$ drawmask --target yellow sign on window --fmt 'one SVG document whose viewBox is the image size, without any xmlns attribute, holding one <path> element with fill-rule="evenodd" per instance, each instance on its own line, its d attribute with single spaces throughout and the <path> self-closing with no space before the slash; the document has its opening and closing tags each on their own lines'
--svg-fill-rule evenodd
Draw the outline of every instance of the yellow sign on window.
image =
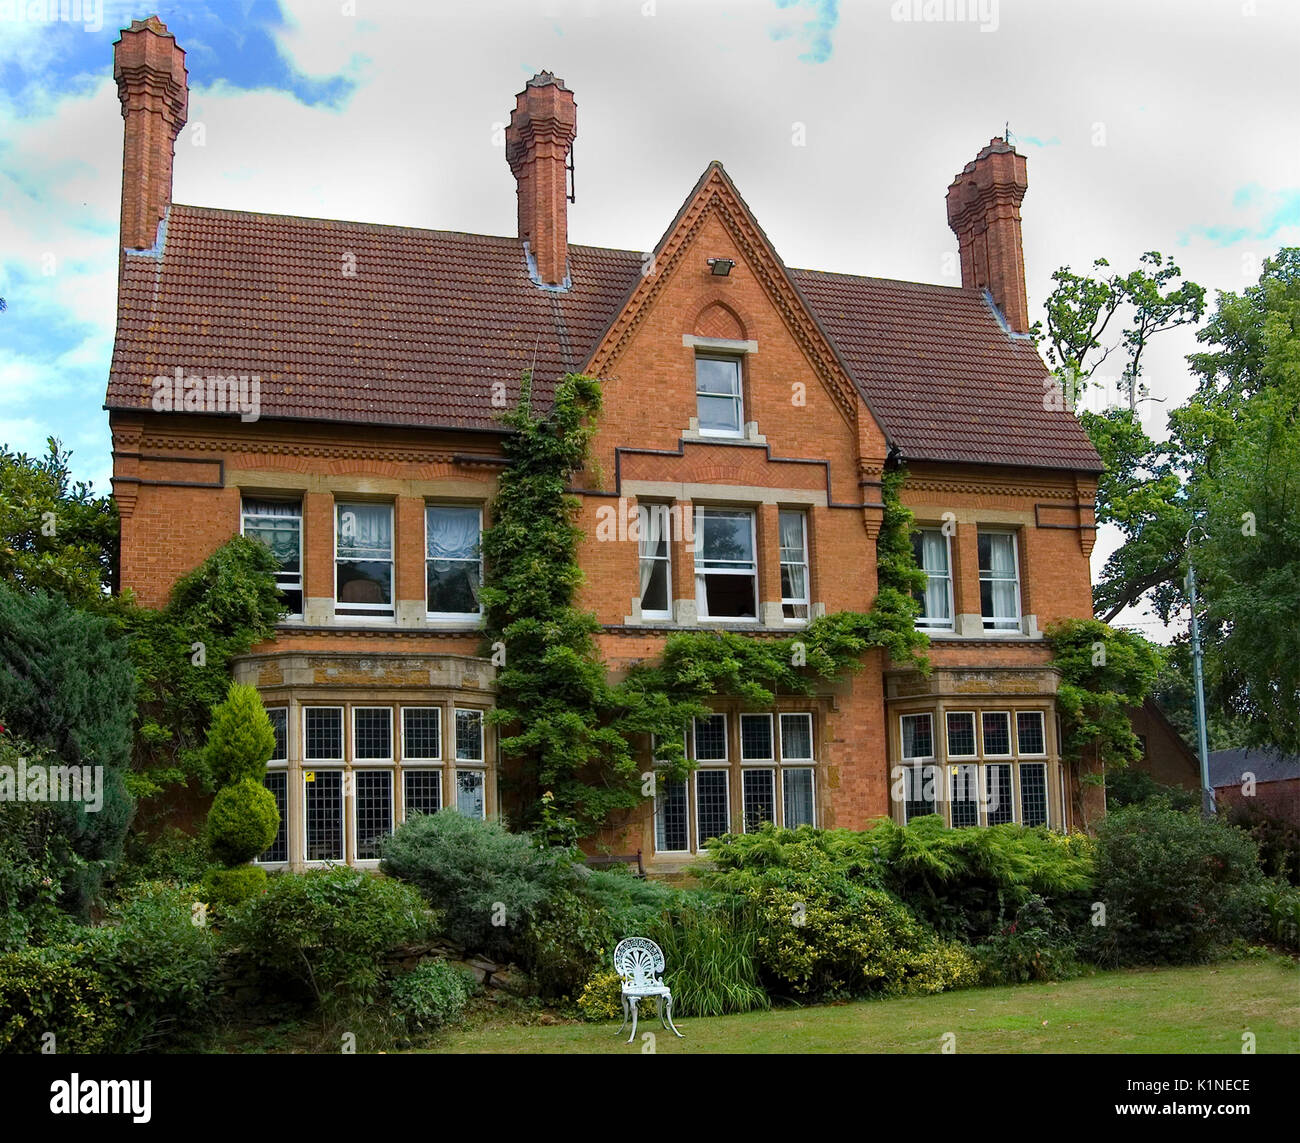
<svg viewBox="0 0 1300 1143">
<path fill-rule="evenodd" d="M 315 781 L 315 771 L 304 771 L 304 781 L 310 783 Z"/>
</svg>

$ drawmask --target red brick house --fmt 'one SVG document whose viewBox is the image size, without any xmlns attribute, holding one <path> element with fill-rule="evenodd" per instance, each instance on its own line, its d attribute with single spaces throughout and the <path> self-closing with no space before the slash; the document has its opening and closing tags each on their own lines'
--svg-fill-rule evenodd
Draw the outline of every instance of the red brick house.
<svg viewBox="0 0 1300 1143">
<path fill-rule="evenodd" d="M 696 770 L 597 840 L 671 870 L 717 833 L 776 822 L 861 827 L 870 817 L 939 811 L 952 826 L 1015 820 L 1065 829 L 1080 817 L 1078 780 L 1061 761 L 1046 624 L 1092 613 L 1089 566 L 1099 459 L 1073 416 L 1056 401 L 1029 330 L 1018 208 L 1026 188 L 1026 160 L 997 138 L 960 170 L 947 192 L 948 217 L 961 249 L 961 288 L 787 268 L 719 162 L 703 171 L 652 253 L 569 244 L 565 163 L 577 128 L 574 94 L 547 72 L 528 81 L 510 118 L 505 152 L 518 186 L 518 235 L 498 237 L 209 209 L 171 203 L 173 144 L 187 113 L 184 52 L 154 18 L 123 31 L 114 59 L 125 123 L 119 319 L 107 398 L 114 447 L 114 492 L 122 518 L 121 580 L 146 604 L 161 605 L 174 581 L 242 528 L 278 552 L 290 611 L 274 639 L 240 661 L 236 676 L 259 687 L 281 740 L 268 777 L 286 824 L 266 863 L 373 862 L 376 840 L 410 813 L 449 805 L 487 817 L 498 813 L 496 742 L 481 720 L 493 703 L 493 667 L 481 654 L 478 539 L 503 461 L 498 413 L 518 396 L 521 372 L 532 365 L 541 402 L 566 371 L 601 377 L 606 408 L 581 486 L 585 606 L 598 616 L 600 649 L 613 673 L 658 654 L 670 632 L 710 626 L 787 635 L 822 613 L 869 609 L 873 599 L 883 471 L 906 463 L 905 499 L 922 527 L 915 546 L 929 579 L 921 622 L 933 640 L 930 678 L 870 655 L 860 675 L 761 712 L 725 700 L 686 733 Z M 641 508 L 653 523 L 640 541 L 599 526 Z M 904 762 L 931 780 L 898 798 Z"/>
</svg>

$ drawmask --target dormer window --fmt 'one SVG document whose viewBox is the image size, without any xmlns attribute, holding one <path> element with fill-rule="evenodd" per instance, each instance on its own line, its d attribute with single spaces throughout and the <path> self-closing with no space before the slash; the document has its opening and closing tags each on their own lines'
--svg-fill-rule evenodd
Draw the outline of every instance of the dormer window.
<svg viewBox="0 0 1300 1143">
<path fill-rule="evenodd" d="M 741 383 L 741 366 L 739 358 L 726 357 L 698 356 L 696 360 L 697 408 L 699 430 L 701 434 L 731 437 L 743 437 L 744 424 Z"/>
</svg>

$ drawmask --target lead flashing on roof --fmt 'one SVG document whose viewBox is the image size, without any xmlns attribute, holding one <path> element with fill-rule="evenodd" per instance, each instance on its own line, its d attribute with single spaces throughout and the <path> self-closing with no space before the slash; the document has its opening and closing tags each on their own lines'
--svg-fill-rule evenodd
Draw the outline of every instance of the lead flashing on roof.
<svg viewBox="0 0 1300 1143">
<path fill-rule="evenodd" d="M 566 293 L 572 288 L 571 275 L 567 258 L 566 259 L 566 272 L 563 282 L 559 284 L 547 284 L 541 278 L 536 259 L 530 248 L 529 241 L 523 240 L 523 246 L 530 280 L 539 289 L 552 293 Z"/>
<path fill-rule="evenodd" d="M 1035 340 L 1033 334 L 1026 332 L 1016 332 L 1011 329 L 1004 315 L 997 305 L 988 289 L 984 288 L 982 292 L 984 300 L 1004 332 L 1011 339 L 1031 342 Z"/>
<path fill-rule="evenodd" d="M 159 224 L 154 245 L 148 249 L 142 250 L 123 248 L 123 254 L 128 257 L 146 257 L 161 262 L 163 258 L 166 240 L 168 223 L 170 217 L 171 207 L 169 203 Z"/>
</svg>

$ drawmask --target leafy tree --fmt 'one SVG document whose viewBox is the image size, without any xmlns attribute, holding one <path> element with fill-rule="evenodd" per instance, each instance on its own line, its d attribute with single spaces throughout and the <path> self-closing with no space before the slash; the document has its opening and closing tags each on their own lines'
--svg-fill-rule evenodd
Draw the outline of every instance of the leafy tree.
<svg viewBox="0 0 1300 1143">
<path fill-rule="evenodd" d="M 185 784 L 194 777 L 206 788 L 213 788 L 203 744 L 212 710 L 228 695 L 231 659 L 272 636 L 283 607 L 273 580 L 277 562 L 265 545 L 247 537 L 234 537 L 174 585 L 168 604 L 161 611 L 136 607 L 128 600 L 121 603 L 116 614 L 123 629 L 131 636 L 131 654 L 140 684 L 135 759 L 130 781 L 137 798 L 153 798 L 174 784 Z"/>
<path fill-rule="evenodd" d="M 1138 634 L 1113 628 L 1097 620 L 1067 619 L 1050 626 L 1046 633 L 1053 645 L 1053 664 L 1062 675 L 1056 698 L 1062 718 L 1065 756 L 1119 768 L 1141 758 L 1141 747 L 1127 716 L 1127 707 L 1140 706 L 1156 681 L 1162 660 L 1161 650 Z"/>
<path fill-rule="evenodd" d="M 63 886 L 63 905 L 74 911 L 83 911 L 101 884 L 103 875 L 119 861 L 134 805 L 126 781 L 130 755 L 135 683 L 126 642 L 116 635 L 108 618 L 74 608 L 64 598 L 38 590 L 31 594 L 0 584 L 0 722 L 63 765 L 102 767 L 103 806 L 96 812 L 89 811 L 85 802 L 53 802 L 57 831 L 85 864 L 69 875 Z"/>
<path fill-rule="evenodd" d="M 72 481 L 69 464 L 71 453 L 64 451 L 58 439 L 49 437 L 47 456 L 35 457 L 0 446 L 0 579 L 30 591 L 43 590 L 61 595 L 79 604 L 95 604 L 111 589 L 116 570 L 118 519 L 112 496 L 96 497 L 89 483 Z"/>
</svg>

